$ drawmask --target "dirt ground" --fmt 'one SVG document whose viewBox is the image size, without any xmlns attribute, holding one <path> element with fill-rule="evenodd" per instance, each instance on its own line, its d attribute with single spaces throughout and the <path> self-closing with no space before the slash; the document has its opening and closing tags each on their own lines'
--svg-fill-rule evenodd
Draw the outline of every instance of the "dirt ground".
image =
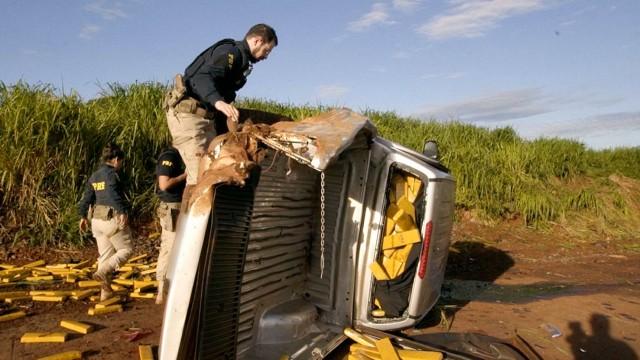
<svg viewBox="0 0 640 360">
<path fill-rule="evenodd" d="M 518 333 L 543 359 L 638 359 L 640 355 L 640 253 L 627 251 L 605 240 L 575 242 L 551 234 L 541 235 L 512 224 L 489 227 L 472 222 L 456 224 L 442 297 L 438 304 L 417 329 L 405 330 L 407 336 L 445 332 L 472 332 L 508 339 Z M 25 318 L 0 323 L 0 359 L 33 359 L 59 352 L 73 350 L 83 351 L 87 359 L 136 359 L 139 344 L 158 344 L 162 319 L 162 309 L 151 300 L 134 300 L 126 304 L 124 312 L 95 316 L 88 316 L 89 302 L 70 301 L 60 304 L 25 302 L 18 304 L 30 314 Z M 79 251 L 6 248 L 0 251 L 0 263 L 23 264 L 30 260 L 44 258 L 50 263 L 74 259 L 95 258 L 97 253 L 94 247 Z M 61 319 L 73 319 L 95 324 L 96 330 L 88 335 L 75 335 L 64 344 L 21 344 L 19 338 L 24 332 L 57 331 Z M 132 341 L 125 338 L 132 328 L 150 331 L 147 335 Z M 138 242 L 137 252 L 155 252 L 156 243 L 152 242 Z M 8 287 L 0 287 L 0 291 L 9 291 Z"/>
<path fill-rule="evenodd" d="M 640 253 L 626 251 L 606 241 L 576 242 L 551 234 L 545 236 L 513 226 L 504 225 L 496 228 L 467 223 L 456 227 L 442 297 L 438 305 L 419 328 L 405 331 L 409 335 L 447 331 L 456 332 L 473 332 L 508 339 L 518 334 L 529 343 L 543 359 L 638 359 L 640 355 Z"/>
</svg>

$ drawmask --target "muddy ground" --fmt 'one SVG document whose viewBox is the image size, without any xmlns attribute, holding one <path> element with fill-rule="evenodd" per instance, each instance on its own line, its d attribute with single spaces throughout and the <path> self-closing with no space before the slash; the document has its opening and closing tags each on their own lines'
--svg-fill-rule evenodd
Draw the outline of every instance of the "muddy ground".
<svg viewBox="0 0 640 360">
<path fill-rule="evenodd" d="M 637 359 L 640 355 L 640 253 L 625 251 L 621 246 L 606 240 L 576 241 L 549 233 L 542 235 L 512 224 L 490 227 L 471 222 L 456 224 L 442 299 L 418 329 L 404 331 L 408 335 L 443 332 L 473 332 L 508 339 L 519 333 L 543 359 Z M 150 300 L 135 300 L 126 304 L 124 312 L 97 316 L 88 316 L 89 303 L 68 301 L 63 304 L 19 303 L 30 313 L 28 317 L 0 324 L 0 359 L 33 359 L 61 351 L 80 350 L 90 359 L 136 359 L 138 344 L 158 344 L 162 319 L 162 309 Z M 60 319 L 76 319 L 94 324 L 97 330 L 87 335 L 75 335 L 64 344 L 20 344 L 19 339 L 24 332 L 57 331 Z M 51 263 L 65 260 L 96 257 L 96 249 L 44 251 L 40 249 L 6 248 L 0 252 L 0 262 L 22 264 L 42 257 Z M 129 342 L 125 337 L 132 328 L 150 330 L 149 334 Z M 154 251 L 155 243 L 139 241 L 136 253 Z"/>
</svg>

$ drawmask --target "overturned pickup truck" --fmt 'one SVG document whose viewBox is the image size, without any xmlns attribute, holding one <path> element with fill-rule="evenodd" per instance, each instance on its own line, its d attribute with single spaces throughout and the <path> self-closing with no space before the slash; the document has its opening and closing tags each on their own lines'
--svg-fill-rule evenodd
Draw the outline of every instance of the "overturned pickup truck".
<svg viewBox="0 0 640 360">
<path fill-rule="evenodd" d="M 238 131 L 221 135 L 214 139 L 201 163 L 198 183 L 184 203 L 168 274 L 169 287 L 158 354 L 163 359 L 322 359 L 345 340 L 344 327 L 361 327 L 384 331 L 397 330 L 413 326 L 427 314 L 439 297 L 444 274 L 453 220 L 455 182 L 447 169 L 436 160 L 376 136 L 375 126 L 365 117 L 346 109 L 337 109 L 296 123 L 271 114 L 242 109 L 244 123 Z"/>
</svg>

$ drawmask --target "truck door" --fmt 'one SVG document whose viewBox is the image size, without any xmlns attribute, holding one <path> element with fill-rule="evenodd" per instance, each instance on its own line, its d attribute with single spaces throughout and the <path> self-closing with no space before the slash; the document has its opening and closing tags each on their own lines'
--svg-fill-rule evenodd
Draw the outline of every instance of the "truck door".
<svg viewBox="0 0 640 360">
<path fill-rule="evenodd" d="M 368 197 L 363 229 L 358 249 L 357 277 L 356 282 L 355 321 L 357 325 L 383 330 L 394 330 L 413 326 L 428 313 L 438 299 L 444 275 L 453 220 L 455 182 L 442 166 L 431 164 L 419 154 L 386 141 L 377 141 L 372 148 L 374 160 L 367 186 Z"/>
</svg>

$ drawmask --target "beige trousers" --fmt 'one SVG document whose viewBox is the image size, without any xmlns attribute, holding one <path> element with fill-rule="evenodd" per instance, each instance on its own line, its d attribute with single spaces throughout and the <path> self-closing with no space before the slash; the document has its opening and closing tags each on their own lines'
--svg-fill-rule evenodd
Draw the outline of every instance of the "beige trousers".
<svg viewBox="0 0 640 360">
<path fill-rule="evenodd" d="M 168 262 L 175 239 L 176 236 L 175 227 L 179 213 L 174 213 L 176 217 L 172 220 L 171 217 L 173 215 L 167 215 L 167 210 L 170 214 L 172 208 L 179 211 L 181 203 L 161 203 L 161 208 L 158 209 L 158 215 L 162 229 L 161 232 L 161 244 L 157 262 L 156 273 L 156 279 L 162 285 L 166 277 Z M 169 224 L 173 220 L 174 224 Z"/>
<path fill-rule="evenodd" d="M 172 107 L 166 113 L 167 119 L 167 123 L 172 139 L 172 144 L 179 152 L 185 164 L 187 174 L 186 185 L 195 185 L 197 181 L 200 159 L 207 149 L 210 142 L 216 135 L 214 121 L 206 119 L 195 114 L 178 112 Z"/>
<path fill-rule="evenodd" d="M 102 220 L 93 218 L 91 222 L 92 233 L 96 239 L 99 253 L 98 262 L 98 267 L 97 271 L 103 274 L 109 274 L 116 269 L 126 263 L 133 251 L 129 227 L 127 225 L 124 229 L 120 229 L 115 218 L 108 220 Z"/>
</svg>

